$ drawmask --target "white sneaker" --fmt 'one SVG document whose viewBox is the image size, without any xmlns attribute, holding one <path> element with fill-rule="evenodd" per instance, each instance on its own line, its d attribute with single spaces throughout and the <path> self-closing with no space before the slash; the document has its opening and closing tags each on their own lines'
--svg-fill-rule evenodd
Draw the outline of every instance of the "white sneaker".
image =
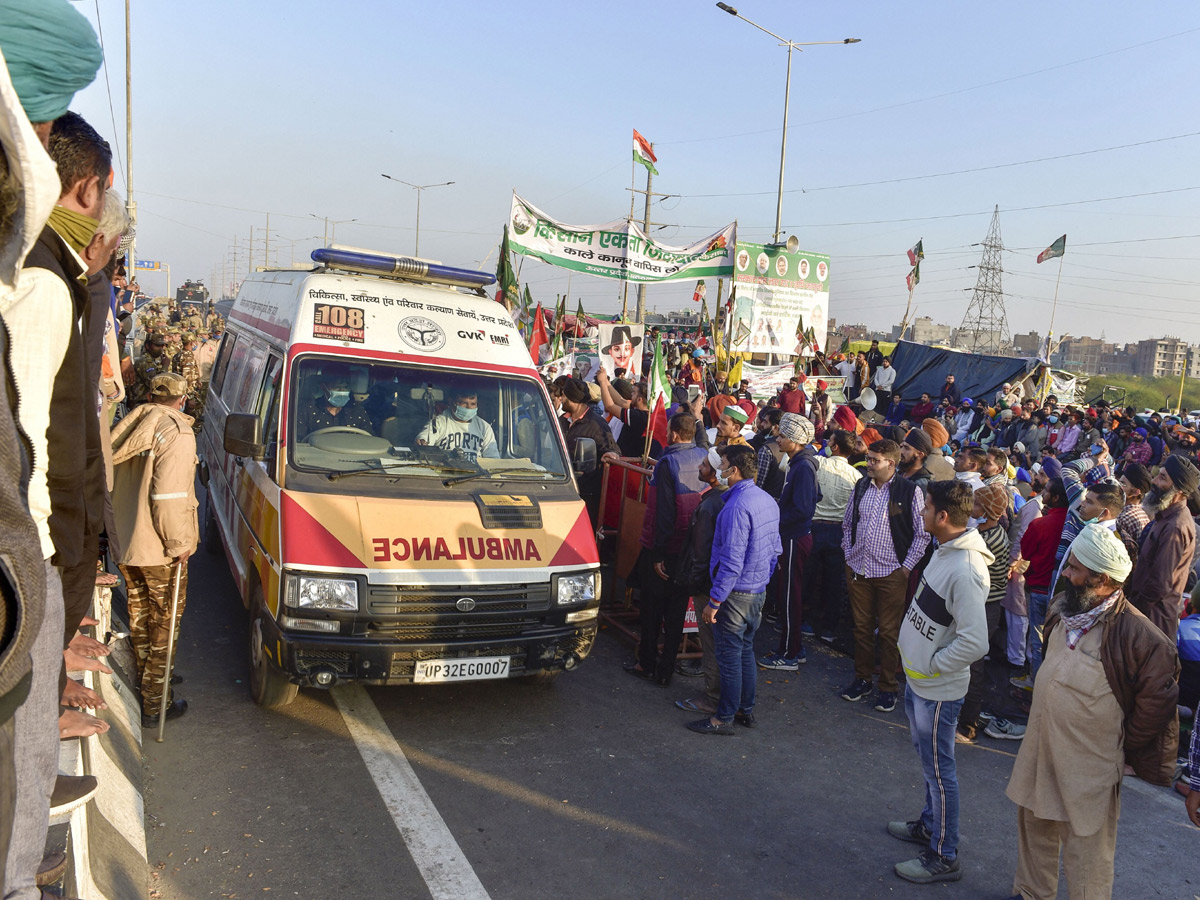
<svg viewBox="0 0 1200 900">
<path fill-rule="evenodd" d="M 988 724 L 984 731 L 987 736 L 994 739 L 1009 740 L 1021 740 L 1025 736 L 1026 726 L 1018 724 L 1002 718 L 997 718 Z"/>
</svg>

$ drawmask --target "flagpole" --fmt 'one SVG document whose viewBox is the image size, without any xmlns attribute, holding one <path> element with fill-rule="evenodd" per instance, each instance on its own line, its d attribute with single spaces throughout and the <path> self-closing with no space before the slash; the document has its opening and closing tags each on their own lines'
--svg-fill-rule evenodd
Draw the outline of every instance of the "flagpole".
<svg viewBox="0 0 1200 900">
<path fill-rule="evenodd" d="M 1057 302 L 1057 298 L 1063 263 L 1066 254 L 1059 257 L 1060 261 L 1059 269 L 1057 274 L 1053 301 L 1046 347 L 1046 363 L 1049 364 L 1052 351 L 1053 328 Z"/>
<path fill-rule="evenodd" d="M 630 196 L 631 204 L 627 224 L 632 224 L 635 206 L 636 172 L 636 159 L 631 156 L 631 181 Z M 629 286 L 628 280 L 626 277 L 623 281 L 622 312 L 622 322 L 627 321 L 628 290 Z"/>
<path fill-rule="evenodd" d="M 906 306 L 906 310 L 901 325 L 901 329 L 897 340 L 903 340 L 906 331 L 908 327 L 914 288 L 910 286 L 908 294 L 908 298 Z"/>
</svg>

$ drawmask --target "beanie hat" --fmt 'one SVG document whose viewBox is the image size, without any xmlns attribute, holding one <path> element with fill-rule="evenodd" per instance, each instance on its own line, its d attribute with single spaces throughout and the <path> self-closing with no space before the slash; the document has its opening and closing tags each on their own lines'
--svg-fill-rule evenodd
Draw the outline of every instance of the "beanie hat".
<svg viewBox="0 0 1200 900">
<path fill-rule="evenodd" d="M 1003 484 L 993 483 L 981 487 L 975 490 L 974 496 L 983 512 L 986 519 L 998 519 L 1007 510 L 1009 503 L 1009 495 L 1008 490 Z"/>
<path fill-rule="evenodd" d="M 869 447 L 869 446 L 877 441 L 882 440 L 882 437 L 877 430 L 872 427 L 865 427 L 860 433 L 864 444 Z"/>
<path fill-rule="evenodd" d="M 572 402 L 577 403 L 588 401 L 590 394 L 587 386 L 582 380 L 572 377 L 567 380 L 563 386 L 563 393 L 566 398 Z"/>
</svg>

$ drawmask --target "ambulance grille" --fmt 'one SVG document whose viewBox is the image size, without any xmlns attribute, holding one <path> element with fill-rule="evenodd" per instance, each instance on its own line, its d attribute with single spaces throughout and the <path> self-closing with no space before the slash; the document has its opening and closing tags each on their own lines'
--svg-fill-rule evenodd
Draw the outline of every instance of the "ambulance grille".
<svg viewBox="0 0 1200 900">
<path fill-rule="evenodd" d="M 417 642 L 447 642 L 520 638 L 529 628 L 542 627 L 539 619 L 496 622 L 490 620 L 478 621 L 464 621 L 456 623 L 370 623 L 368 637 Z"/>
<path fill-rule="evenodd" d="M 475 614 L 536 612 L 550 609 L 549 584 L 534 585 L 502 584 L 496 585 L 407 586 L 370 585 L 367 592 L 366 614 L 374 616 L 418 616 L 439 617 L 447 615 L 461 616 L 463 612 L 456 605 L 460 599 L 469 598 L 475 602 L 474 610 Z"/>
</svg>

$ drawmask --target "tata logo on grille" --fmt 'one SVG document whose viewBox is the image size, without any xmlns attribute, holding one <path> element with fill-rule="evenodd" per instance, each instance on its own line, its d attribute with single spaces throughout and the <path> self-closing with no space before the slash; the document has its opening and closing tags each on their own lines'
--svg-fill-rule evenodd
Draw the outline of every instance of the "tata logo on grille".
<svg viewBox="0 0 1200 900">
<path fill-rule="evenodd" d="M 461 612 L 471 612 L 476 606 L 476 601 L 472 598 L 460 598 L 456 603 L 456 609 Z"/>
<path fill-rule="evenodd" d="M 409 316 L 399 322 L 398 329 L 400 338 L 413 349 L 429 352 L 434 352 L 440 349 L 446 343 L 446 336 L 443 330 L 436 322 L 421 316 Z"/>
</svg>

